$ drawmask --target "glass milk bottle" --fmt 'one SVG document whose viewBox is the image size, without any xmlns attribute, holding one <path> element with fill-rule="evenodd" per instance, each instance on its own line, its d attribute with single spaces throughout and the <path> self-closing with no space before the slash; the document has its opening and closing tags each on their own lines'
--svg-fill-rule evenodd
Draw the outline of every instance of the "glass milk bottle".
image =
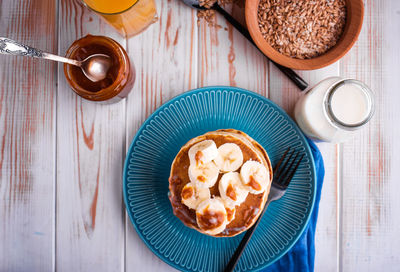
<svg viewBox="0 0 400 272">
<path fill-rule="evenodd" d="M 363 83 L 357 80 L 351 79 L 344 79 L 340 77 L 330 77 L 320 82 L 306 93 L 296 104 L 294 113 L 297 124 L 307 136 L 313 139 L 328 142 L 342 142 L 353 136 L 355 132 L 367 123 L 372 117 L 374 110 L 374 99 L 372 91 Z"/>
</svg>

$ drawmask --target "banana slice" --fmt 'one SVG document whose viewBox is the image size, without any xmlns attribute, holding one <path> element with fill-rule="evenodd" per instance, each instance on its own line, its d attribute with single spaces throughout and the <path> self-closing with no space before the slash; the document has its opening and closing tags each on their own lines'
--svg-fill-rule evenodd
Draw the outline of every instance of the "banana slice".
<svg viewBox="0 0 400 272">
<path fill-rule="evenodd" d="M 218 149 L 218 156 L 213 160 L 221 171 L 226 172 L 234 171 L 238 169 L 239 169 L 243 162 L 243 154 L 240 148 L 237 144 L 232 143 L 228 143 L 221 145 Z"/>
<path fill-rule="evenodd" d="M 222 176 L 219 182 L 219 190 L 221 197 L 228 205 L 232 206 L 239 205 L 244 202 L 247 196 L 249 191 L 246 187 L 242 185 L 241 179 L 239 173 L 235 172 L 228 172 Z"/>
<path fill-rule="evenodd" d="M 235 219 L 236 212 L 236 208 L 235 206 L 230 204 L 225 201 L 220 197 L 215 197 L 215 199 L 218 199 L 222 201 L 225 207 L 227 214 L 227 216 L 228 224 Z"/>
<path fill-rule="evenodd" d="M 218 150 L 214 141 L 210 140 L 205 140 L 203 141 L 198 143 L 192 146 L 189 150 L 188 155 L 190 160 L 190 164 L 194 164 L 196 165 L 209 163 L 210 162 L 216 158 L 218 154 Z"/>
<path fill-rule="evenodd" d="M 200 203 L 205 200 L 210 199 L 210 190 L 207 188 L 197 188 L 192 182 L 186 184 L 183 188 L 181 192 L 181 195 L 182 203 L 191 209 L 196 209 L 199 204 Z"/>
<path fill-rule="evenodd" d="M 243 184 L 247 187 L 250 193 L 257 194 L 264 192 L 268 185 L 270 181 L 269 173 L 264 165 L 256 161 L 248 161 L 243 164 L 240 173 Z"/>
<path fill-rule="evenodd" d="M 211 235 L 215 235 L 223 231 L 228 223 L 227 217 L 227 213 L 223 201 L 217 198 L 209 199 L 204 201 L 200 203 L 196 210 L 196 217 L 197 223 L 200 229 L 206 233 Z"/>
<path fill-rule="evenodd" d="M 215 164 L 214 162 L 208 162 L 210 163 L 197 165 L 195 164 L 190 164 L 188 172 L 190 181 L 194 183 L 196 187 L 203 188 L 208 188 L 213 186 L 216 182 L 218 178 L 219 173 L 219 169 L 218 168 Z"/>
</svg>

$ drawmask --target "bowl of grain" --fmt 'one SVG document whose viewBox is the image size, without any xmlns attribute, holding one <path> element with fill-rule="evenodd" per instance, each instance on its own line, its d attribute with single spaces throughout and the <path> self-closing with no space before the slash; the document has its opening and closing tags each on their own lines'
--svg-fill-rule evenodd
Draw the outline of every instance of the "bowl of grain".
<svg viewBox="0 0 400 272">
<path fill-rule="evenodd" d="M 254 41 L 261 51 L 273 61 L 289 68 L 303 70 L 311 70 L 324 67 L 337 61 L 349 51 L 358 38 L 362 26 L 364 9 L 362 0 L 246 0 L 245 13 L 247 27 Z"/>
</svg>

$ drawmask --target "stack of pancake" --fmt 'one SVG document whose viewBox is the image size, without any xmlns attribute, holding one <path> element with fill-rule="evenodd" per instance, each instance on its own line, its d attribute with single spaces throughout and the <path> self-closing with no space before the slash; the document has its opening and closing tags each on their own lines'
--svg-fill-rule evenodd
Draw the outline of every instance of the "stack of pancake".
<svg viewBox="0 0 400 272">
<path fill-rule="evenodd" d="M 192 139 L 183 146 L 172 163 L 169 181 L 170 199 L 174 214 L 187 226 L 195 229 L 202 233 L 217 237 L 229 237 L 237 235 L 251 227 L 256 221 L 264 207 L 270 188 L 272 176 L 272 167 L 266 151 L 254 140 L 246 134 L 240 131 L 232 129 L 226 129 L 210 132 Z"/>
</svg>

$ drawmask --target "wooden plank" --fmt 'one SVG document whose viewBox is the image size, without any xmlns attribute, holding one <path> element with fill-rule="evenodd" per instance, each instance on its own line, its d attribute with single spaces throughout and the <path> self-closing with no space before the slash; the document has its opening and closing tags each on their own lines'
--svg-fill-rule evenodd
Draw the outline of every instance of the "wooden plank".
<svg viewBox="0 0 400 272">
<path fill-rule="evenodd" d="M 327 143 L 317 143 L 323 157 L 326 171 L 322 190 L 315 239 L 315 271 L 336 271 L 338 259 L 337 248 L 337 234 L 338 228 L 337 228 L 339 212 L 338 207 L 338 194 L 337 187 L 339 182 L 337 173 L 338 169 L 336 145 Z M 270 81 L 269 98 L 280 106 L 292 116 L 295 103 L 302 94 L 295 85 L 271 63 L 270 66 Z M 312 71 L 297 71 L 309 84 L 310 88 L 327 77 L 339 75 L 339 62 L 324 68 Z"/>
<path fill-rule="evenodd" d="M 320 150 L 323 157 L 325 169 L 325 174 L 319 208 L 318 218 L 315 236 L 315 271 L 337 271 L 340 256 L 338 252 L 338 244 L 339 218 L 340 214 L 338 198 L 339 194 L 338 190 L 340 183 L 338 172 L 339 171 L 338 150 L 338 146 L 330 143 L 318 143 L 317 145 Z M 293 117 L 293 110 L 296 102 L 303 93 L 280 71 L 276 68 L 274 64 L 270 63 L 269 98 L 283 108 L 289 115 Z M 339 61 L 329 66 L 321 69 L 310 71 L 297 71 L 309 84 L 309 88 L 311 88 L 320 81 L 328 77 L 339 75 Z"/>
<path fill-rule="evenodd" d="M 135 62 L 137 76 L 135 85 L 127 100 L 127 148 L 140 125 L 159 106 L 174 96 L 193 88 L 197 87 L 197 82 L 198 32 L 195 12 L 181 2 L 182 1 L 156 1 L 159 20 L 144 32 L 128 41 L 128 49 L 130 57 Z M 127 216 L 126 225 L 126 271 L 170 271 L 174 269 L 163 262 L 154 255 L 140 239 L 134 230 Z"/>
<path fill-rule="evenodd" d="M 398 209 L 400 202 L 398 195 L 400 188 L 398 178 L 400 174 L 398 164 L 400 162 L 399 145 L 400 128 L 396 125 L 400 117 L 398 103 L 400 96 L 398 91 L 400 70 L 398 65 L 400 61 L 398 50 L 400 43 L 398 36 L 394 35 L 400 26 L 399 14 L 400 6 L 398 1 L 370 1 L 365 1 L 365 14 L 363 28 L 359 39 L 352 51 L 344 59 L 341 66 L 342 75 L 361 80 L 371 87 L 375 94 L 376 109 L 374 118 L 366 128 L 353 140 L 342 145 L 343 155 L 343 226 L 341 250 L 342 255 L 341 270 L 346 271 L 398 271 L 398 265 L 400 261 L 400 216 Z"/>
<path fill-rule="evenodd" d="M 340 180 L 337 174 L 338 168 L 338 155 L 337 146 L 329 143 L 319 143 L 318 146 L 324 159 L 325 175 L 320 199 L 318 218 L 315 236 L 315 271 L 337 271 L 338 267 L 338 260 L 339 256 L 338 251 L 338 218 L 340 210 L 338 200 L 338 188 Z"/>
<path fill-rule="evenodd" d="M 220 85 L 236 86 L 254 91 L 266 96 L 268 95 L 268 61 L 248 40 L 220 15 L 216 13 L 216 26 L 212 27 L 208 26 L 206 22 L 202 20 L 200 25 L 199 36 L 199 86 Z M 244 16 L 244 10 L 243 6 L 234 5 L 226 8 L 238 21 L 243 22 Z"/>
<path fill-rule="evenodd" d="M 217 24 L 222 27 L 212 28 L 208 27 L 203 23 L 201 27 L 199 40 L 200 46 L 200 85 L 218 85 L 223 84 L 237 86 L 256 91 L 266 96 L 284 108 L 290 115 L 300 94 L 297 89 L 273 64 L 269 64 L 265 57 L 260 53 L 232 27 L 226 24 L 223 18 L 217 16 Z M 337 183 L 336 147 L 328 144 L 318 144 L 325 160 L 326 170 L 325 186 L 322 192 L 322 200 L 320 206 L 320 218 L 316 234 L 316 271 L 335 271 L 337 261 L 337 211 L 336 207 L 337 203 L 336 187 Z M 327 77 L 338 75 L 339 67 L 337 63 L 326 68 L 316 71 L 299 73 L 312 85 Z M 232 14 L 242 23 L 244 16 L 242 6 L 233 6 Z"/>
<path fill-rule="evenodd" d="M 57 213 L 56 270 L 61 271 L 120 271 L 124 269 L 124 211 L 122 205 L 122 177 L 123 159 L 125 152 L 125 101 L 110 105 L 102 105 L 82 99 L 73 92 L 67 85 L 61 64 L 58 73 L 59 83 L 57 102 Z M 60 4 L 59 37 L 59 54 L 63 55 L 73 41 L 87 34 L 111 36 L 124 46 L 125 42 L 116 31 L 101 20 L 98 16 L 81 5 L 79 1 L 62 0 Z"/>
<path fill-rule="evenodd" d="M 28 58 L 1 55 L 0 76 L 0 220 L 0 271 L 49 271 L 53 269 L 54 261 L 52 251 L 54 244 L 54 195 L 55 185 L 54 181 L 55 173 L 55 119 L 56 65 L 51 62 Z M 0 36 L 7 37 L 50 52 L 56 52 L 57 45 L 55 24 L 57 19 L 55 1 L 0 1 Z"/>
</svg>

